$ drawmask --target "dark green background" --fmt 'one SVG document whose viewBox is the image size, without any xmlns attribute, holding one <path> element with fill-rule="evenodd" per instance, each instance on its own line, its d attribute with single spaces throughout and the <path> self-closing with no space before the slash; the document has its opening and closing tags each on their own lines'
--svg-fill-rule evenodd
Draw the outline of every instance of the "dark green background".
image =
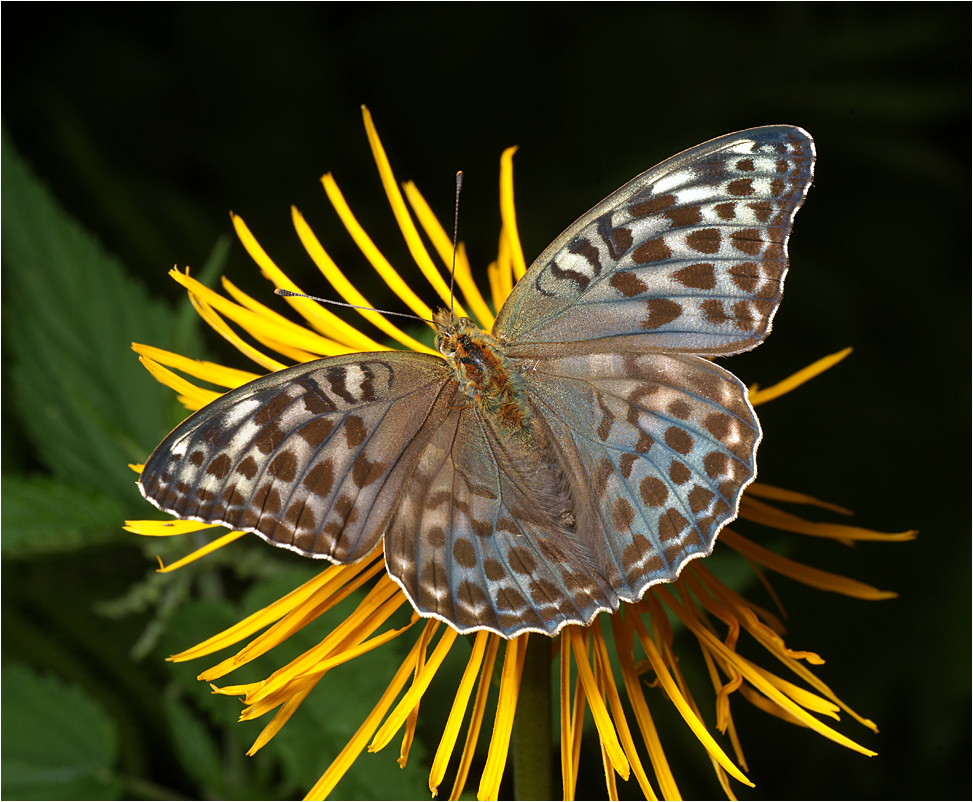
<svg viewBox="0 0 973 802">
<path fill-rule="evenodd" d="M 800 391 L 762 408 L 761 479 L 854 508 L 857 522 L 882 530 L 921 529 L 913 544 L 840 546 L 797 539 L 774 540 L 797 559 L 901 593 L 898 600 L 871 604 L 812 591 L 780 578 L 774 582 L 790 614 L 788 644 L 827 658 L 819 673 L 848 704 L 880 725 L 877 737 L 843 717 L 840 731 L 881 753 L 871 760 L 736 704 L 735 709 L 756 792 L 737 787 L 741 799 L 965 797 L 968 793 L 970 610 L 968 402 L 970 7 L 966 4 L 726 4 L 372 5 L 6 5 L 7 30 L 21 43 L 7 48 L 2 119 L 12 143 L 59 203 L 125 265 L 107 284 L 142 282 L 157 300 L 175 308 L 185 297 L 165 273 L 176 263 L 199 272 L 220 237 L 231 232 L 228 209 L 241 214 L 270 255 L 307 290 L 328 294 L 290 228 L 289 205 L 298 205 L 336 260 L 382 304 L 364 261 L 334 218 L 317 178 L 332 170 L 362 223 L 396 265 L 407 265 L 365 141 L 358 106 L 368 104 L 400 180 L 414 179 L 443 221 L 451 215 L 454 171 L 466 171 L 460 230 L 476 266 L 496 255 L 498 158 L 504 146 L 519 144 L 515 170 L 520 231 L 528 261 L 577 216 L 629 178 L 684 148 L 731 131 L 774 122 L 801 125 L 815 136 L 819 158 L 814 187 L 795 225 L 787 292 L 769 343 L 729 364 L 745 381 L 768 385 L 821 356 L 852 345 L 853 357 Z M 98 602 L 117 597 L 153 567 L 141 541 L 103 523 L 76 543 L 39 556 L 7 543 L 16 522 L 4 514 L 3 660 L 25 663 L 99 699 L 122 739 L 116 769 L 190 797 L 222 793 L 188 768 L 172 710 L 162 725 L 164 700 L 192 693 L 172 690 L 174 668 L 160 658 L 216 628 L 186 631 L 187 605 L 239 599 L 247 572 L 225 568 L 195 575 L 163 616 L 150 600 L 130 617 L 106 618 Z M 26 286 L 8 246 L 12 198 L 4 192 L 4 488 L 59 475 L 53 452 L 37 445 L 29 407 L 9 377 L 32 362 L 16 337 L 62 302 L 63 282 Z M 309 764 L 288 770 L 286 755 L 258 756 L 238 769 L 248 736 L 216 734 L 218 718 L 235 716 L 235 701 L 216 698 L 201 730 L 222 745 L 213 763 L 246 778 L 221 792 L 295 795 L 330 762 L 336 747 L 308 738 L 295 749 Z M 708 764 L 674 722 L 663 735 L 686 795 L 718 795 Z M 236 241 L 223 272 L 273 308 L 284 310 Z M 169 424 L 155 400 L 134 440 L 146 455 Z M 152 622 L 162 622 L 162 645 L 135 664 L 128 649 Z M 152 517 L 130 482 L 111 496 L 121 516 Z M 251 367 L 207 334 L 189 353 Z M 604 793 L 594 752 L 584 769 L 587 793 Z M 5 692 L 4 747 L 22 731 Z M 95 468 L 70 479 L 77 492 L 105 485 Z M 398 771 L 386 753 L 362 759 L 372 774 Z M 117 335 L 123 349 L 145 331 L 135 325 Z M 125 796 L 163 793 L 128 781 Z M 128 371 L 133 354 L 102 370 Z M 74 297 L 82 312 L 95 298 Z M 697 659 L 686 643 L 683 664 Z M 337 797 L 359 792 L 339 785 Z"/>
</svg>

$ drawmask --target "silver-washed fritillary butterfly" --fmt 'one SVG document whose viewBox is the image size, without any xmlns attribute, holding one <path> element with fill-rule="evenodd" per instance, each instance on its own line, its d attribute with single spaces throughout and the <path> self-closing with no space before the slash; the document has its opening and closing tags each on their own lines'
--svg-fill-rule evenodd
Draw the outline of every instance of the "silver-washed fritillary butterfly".
<svg viewBox="0 0 973 802">
<path fill-rule="evenodd" d="M 553 635 L 568 623 L 588 624 L 597 613 L 639 600 L 651 585 L 674 580 L 688 561 L 710 553 L 720 529 L 735 517 L 742 492 L 754 478 L 760 427 L 741 381 L 708 359 L 752 349 L 766 338 L 781 297 L 792 221 L 813 179 L 814 147 L 810 135 L 795 126 L 768 126 L 726 135 L 679 154 L 635 178 L 575 222 L 540 255 L 507 298 L 489 334 L 443 310 L 434 316 L 439 357 L 411 352 L 367 353 L 322 359 L 283 370 L 233 390 L 188 418 L 159 445 L 144 467 L 138 486 L 153 505 L 176 516 L 253 532 L 275 545 L 342 564 L 362 559 L 383 539 L 387 569 L 422 616 L 441 618 L 462 633 L 485 628 L 509 638 L 529 630 Z"/>
</svg>

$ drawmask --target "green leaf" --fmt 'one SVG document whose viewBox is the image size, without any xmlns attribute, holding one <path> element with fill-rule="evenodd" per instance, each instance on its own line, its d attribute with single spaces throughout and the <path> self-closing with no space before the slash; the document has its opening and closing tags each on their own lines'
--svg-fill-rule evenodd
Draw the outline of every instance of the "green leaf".
<svg viewBox="0 0 973 802">
<path fill-rule="evenodd" d="M 209 730 L 187 705 L 170 694 L 163 701 L 164 710 L 172 738 L 172 742 L 181 765 L 201 789 L 207 790 L 207 797 L 214 798 L 221 796 L 223 767 L 220 752 Z"/>
<path fill-rule="evenodd" d="M 2 796 L 7 799 L 115 799 L 121 795 L 122 783 L 113 769 L 118 749 L 117 733 L 111 720 L 102 708 L 81 689 L 69 686 L 54 677 L 42 677 L 20 664 L 5 665 L 2 678 L 3 712 L 2 770 Z"/>
<path fill-rule="evenodd" d="M 119 527 L 123 511 L 118 502 L 103 493 L 69 486 L 58 480 L 42 476 L 25 479 L 14 475 L 4 475 L 2 483 L 2 550 L 4 557 L 19 557 L 50 553 L 69 552 L 91 545 L 121 539 L 123 534 Z"/>
<path fill-rule="evenodd" d="M 268 744 L 240 766 L 225 749 L 221 756 L 226 795 L 242 794 L 241 778 L 258 783 L 267 775 L 280 777 L 288 794 L 305 793 L 339 754 L 382 695 L 406 652 L 398 639 L 329 672 Z M 322 568 L 298 565 L 250 585 L 236 611 L 223 602 L 195 602 L 185 605 L 173 617 L 163 644 L 183 649 L 275 601 L 317 574 Z M 422 798 L 428 794 L 428 752 L 419 733 L 413 745 L 406 770 L 397 766 L 398 741 L 376 755 L 363 753 L 339 784 L 335 794 L 341 798 L 381 799 Z M 244 643 L 205 658 L 168 667 L 169 673 L 198 713 L 207 716 L 210 725 L 228 726 L 241 755 L 270 721 L 273 711 L 258 720 L 236 723 L 241 707 L 235 698 L 212 694 L 207 684 L 194 679 L 205 667 L 212 666 L 239 649 Z M 353 610 L 362 597 L 359 593 L 308 624 L 265 655 L 214 682 L 221 687 L 263 679 L 318 643 Z M 433 711 L 438 701 L 429 698 L 424 703 Z M 407 636 L 405 645 L 411 646 L 413 639 Z"/>
<path fill-rule="evenodd" d="M 287 783 L 297 788 L 309 789 L 345 746 L 383 694 L 405 654 L 400 642 L 396 640 L 328 672 L 285 725 L 253 759 L 276 759 L 283 768 Z M 399 740 L 395 741 L 378 754 L 363 753 L 340 782 L 335 795 L 339 798 L 377 799 L 418 799 L 428 796 L 428 776 L 427 751 L 418 733 L 412 746 L 407 767 L 402 770 L 397 763 Z M 261 676 L 267 676 L 282 665 L 289 654 L 294 656 L 315 646 L 347 617 L 361 599 L 362 594 L 356 594 L 288 638 L 286 642 L 257 662 Z M 300 567 L 267 581 L 254 584 L 245 596 L 244 607 L 248 610 L 259 609 L 297 587 L 319 570 Z M 427 698 L 426 704 L 436 704 Z"/>
<path fill-rule="evenodd" d="M 141 284 L 129 278 L 121 264 L 57 204 L 45 187 L 30 172 L 4 133 L 2 144 L 2 249 L 4 290 L 16 300 L 17 315 L 4 315 L 4 343 L 12 357 L 17 429 L 24 428 L 39 460 L 56 476 L 71 485 L 95 488 L 134 508 L 139 499 L 128 463 L 142 461 L 171 423 L 172 394 L 149 376 L 130 349 L 133 340 L 164 346 L 171 343 L 174 315 L 165 305 L 151 301 Z"/>
</svg>

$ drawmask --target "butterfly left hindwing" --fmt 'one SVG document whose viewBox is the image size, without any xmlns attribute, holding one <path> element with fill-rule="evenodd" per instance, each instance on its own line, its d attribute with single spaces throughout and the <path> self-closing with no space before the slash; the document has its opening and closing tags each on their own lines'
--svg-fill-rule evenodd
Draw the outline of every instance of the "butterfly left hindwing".
<svg viewBox="0 0 973 802">
<path fill-rule="evenodd" d="M 607 583 L 588 543 L 580 543 L 577 528 L 538 507 L 537 494 L 506 458 L 515 443 L 498 440 L 474 406 L 456 405 L 421 451 L 416 466 L 402 490 L 402 497 L 385 535 L 386 565 L 417 609 L 447 621 L 461 632 L 487 628 L 509 637 L 527 630 L 553 634 L 566 624 L 588 622 L 601 610 L 617 608 L 617 596 Z M 535 451 L 520 456 L 530 459 Z"/>
</svg>

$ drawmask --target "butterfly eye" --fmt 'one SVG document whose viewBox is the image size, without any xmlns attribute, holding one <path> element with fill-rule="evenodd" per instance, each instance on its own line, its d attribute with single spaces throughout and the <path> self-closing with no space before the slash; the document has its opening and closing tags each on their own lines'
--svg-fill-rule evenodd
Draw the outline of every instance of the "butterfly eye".
<svg viewBox="0 0 973 802">
<path fill-rule="evenodd" d="M 446 357 L 452 357 L 456 352 L 456 344 L 454 336 L 443 334 L 437 334 L 434 343 L 437 350 Z"/>
</svg>

